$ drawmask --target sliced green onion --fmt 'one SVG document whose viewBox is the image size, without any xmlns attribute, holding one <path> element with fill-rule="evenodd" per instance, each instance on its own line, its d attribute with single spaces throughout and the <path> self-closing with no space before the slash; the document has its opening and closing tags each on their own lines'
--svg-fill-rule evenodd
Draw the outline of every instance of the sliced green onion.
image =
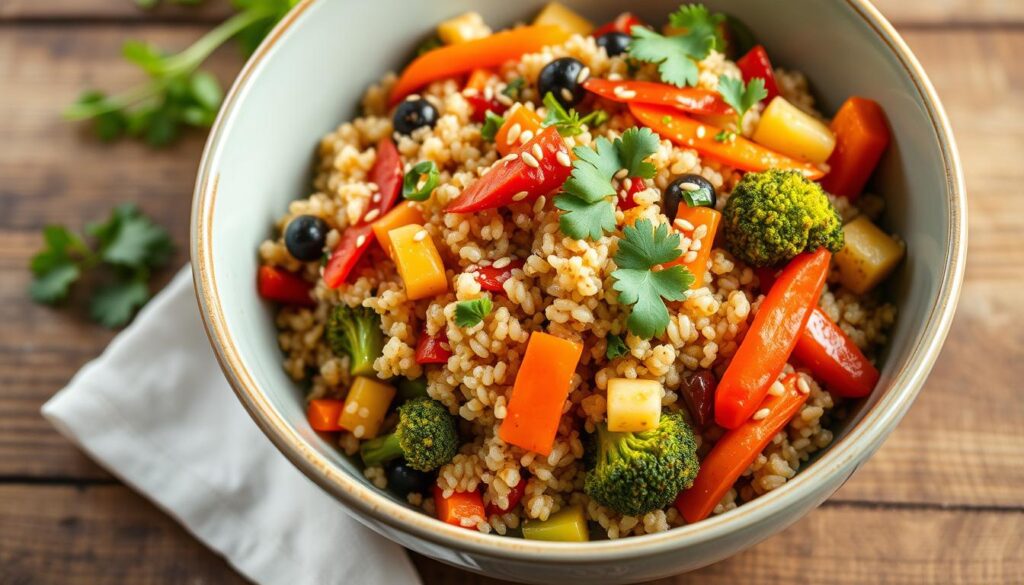
<svg viewBox="0 0 1024 585">
<path fill-rule="evenodd" d="M 683 183 L 681 187 L 682 197 L 689 207 L 714 207 L 714 201 L 712 193 L 703 185 L 696 183 Z"/>
<path fill-rule="evenodd" d="M 409 172 L 405 174 L 403 182 L 403 198 L 415 201 L 424 201 L 428 199 L 433 191 L 437 186 L 439 182 L 439 172 L 436 165 L 433 161 L 423 161 L 413 166 Z M 422 178 L 426 176 L 425 180 Z"/>
</svg>

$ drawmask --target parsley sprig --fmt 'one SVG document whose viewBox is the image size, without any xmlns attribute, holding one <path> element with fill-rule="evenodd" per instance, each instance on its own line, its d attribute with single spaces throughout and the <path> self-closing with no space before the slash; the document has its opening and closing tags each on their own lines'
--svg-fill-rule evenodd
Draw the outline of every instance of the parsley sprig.
<svg viewBox="0 0 1024 585">
<path fill-rule="evenodd" d="M 673 36 L 664 36 L 642 26 L 634 26 L 630 32 L 633 37 L 629 47 L 629 56 L 635 60 L 657 64 L 662 81 L 679 87 L 694 86 L 698 83 L 699 69 L 697 63 L 707 57 L 713 49 L 718 50 L 724 49 L 725 43 L 720 26 L 725 19 L 725 15 L 709 12 L 701 3 L 682 6 L 669 16 L 670 25 L 684 32 Z"/>
<path fill-rule="evenodd" d="M 678 265 L 663 269 L 659 267 L 678 258 L 681 253 L 679 249 L 680 239 L 678 233 L 670 232 L 666 224 L 659 224 L 656 229 L 649 219 L 641 219 L 633 226 L 624 228 L 614 260 L 618 268 L 612 275 L 615 282 L 612 287 L 619 292 L 619 303 L 631 306 L 627 327 L 632 334 L 645 339 L 663 334 L 669 323 L 669 315 L 665 301 L 682 301 L 695 277 L 685 268 Z"/>
<path fill-rule="evenodd" d="M 120 94 L 110 95 L 103 91 L 91 90 L 85 92 L 63 114 L 71 121 L 91 120 L 96 134 L 101 140 L 110 141 L 126 136 L 140 138 L 155 147 L 168 145 L 179 136 L 183 126 L 206 127 L 211 125 L 221 104 L 223 92 L 215 77 L 198 69 L 214 51 L 230 39 L 235 38 L 247 53 L 251 53 L 270 30 L 299 0 L 233 0 L 239 12 L 210 31 L 188 48 L 176 54 L 166 54 L 151 44 L 135 41 L 126 42 L 122 50 L 124 58 L 136 65 L 150 78 L 147 82 Z M 142 5 L 152 5 L 156 3 L 144 0 Z"/>
<path fill-rule="evenodd" d="M 560 227 L 562 232 L 575 239 L 599 239 L 604 232 L 612 231 L 615 227 L 614 206 L 608 198 L 617 194 L 612 181 L 622 168 L 626 170 L 626 176 L 632 178 L 652 178 L 656 171 L 654 165 L 645 161 L 658 149 L 659 139 L 649 128 L 633 128 L 628 130 L 613 142 L 604 137 L 598 137 L 593 148 L 576 147 L 573 151 L 577 158 L 573 163 L 571 174 L 563 186 L 563 192 L 554 198 L 555 207 L 564 211 L 560 218 Z"/>
<path fill-rule="evenodd" d="M 742 120 L 746 113 L 768 95 L 763 78 L 753 78 L 746 84 L 740 79 L 724 76 L 719 76 L 718 90 L 723 99 L 736 113 L 736 132 L 742 132 Z"/>
<path fill-rule="evenodd" d="M 543 100 L 543 104 L 547 109 L 547 113 L 542 123 L 543 127 L 554 126 L 560 135 L 564 137 L 576 136 L 582 133 L 584 124 L 590 127 L 599 126 L 608 120 L 608 114 L 602 110 L 595 110 L 583 117 L 573 108 L 567 111 L 551 92 L 547 92 Z"/>
<path fill-rule="evenodd" d="M 150 295 L 147 283 L 152 270 L 166 264 L 173 251 L 173 245 L 166 231 L 143 215 L 133 205 L 125 204 L 114 209 L 108 220 L 88 225 L 85 232 L 96 242 L 91 247 L 83 237 L 65 227 L 53 225 L 45 228 L 43 233 L 45 248 L 32 258 L 30 265 L 34 278 L 29 288 L 30 296 L 39 303 L 57 304 L 69 296 L 72 287 L 85 273 L 102 268 L 103 273 L 100 278 L 104 283 L 92 293 L 89 311 L 93 319 L 108 327 L 120 326 L 130 320 L 135 311 L 147 302 Z"/>
</svg>

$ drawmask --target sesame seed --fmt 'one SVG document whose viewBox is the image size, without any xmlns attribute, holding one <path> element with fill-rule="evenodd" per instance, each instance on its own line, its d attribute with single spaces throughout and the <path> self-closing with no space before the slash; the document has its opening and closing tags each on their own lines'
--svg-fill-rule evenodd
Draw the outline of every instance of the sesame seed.
<svg viewBox="0 0 1024 585">
<path fill-rule="evenodd" d="M 528 197 L 529 193 L 526 191 L 523 191 L 516 193 L 512 198 L 513 201 L 521 201 Z"/>
<path fill-rule="evenodd" d="M 563 99 L 568 102 L 573 102 L 573 95 L 571 91 L 567 88 L 562 87 L 560 92 Z"/>
<path fill-rule="evenodd" d="M 683 258 L 683 262 L 688 264 L 694 262 L 697 258 L 697 251 L 690 251 L 685 254 Z"/>
<path fill-rule="evenodd" d="M 699 239 L 695 238 L 691 243 L 689 249 L 694 251 L 698 251 L 701 249 L 702 245 L 702 241 Z"/>
<path fill-rule="evenodd" d="M 687 220 L 682 218 L 677 218 L 674 223 L 675 226 L 680 229 L 686 231 L 690 231 L 694 230 L 693 224 Z"/>
<path fill-rule="evenodd" d="M 494 91 L 492 87 L 488 86 L 484 88 L 484 98 L 489 101 L 494 97 Z"/>
<path fill-rule="evenodd" d="M 414 234 L 413 239 L 416 242 L 420 242 L 426 239 L 429 235 L 426 230 L 421 229 Z"/>
<path fill-rule="evenodd" d="M 498 102 L 504 105 L 509 106 L 513 104 L 514 102 L 511 97 L 504 94 L 498 94 L 494 97 Z"/>
<path fill-rule="evenodd" d="M 442 342 L 440 345 L 443 350 L 450 352 L 452 349 L 450 343 L 446 342 Z"/>
<path fill-rule="evenodd" d="M 534 137 L 534 132 L 527 130 L 522 132 L 519 136 L 519 141 L 522 145 L 528 142 Z"/>
<path fill-rule="evenodd" d="M 759 421 L 765 419 L 770 413 L 770 409 L 766 408 L 762 408 L 753 415 L 753 419 Z"/>
<path fill-rule="evenodd" d="M 802 376 L 798 377 L 796 385 L 799 392 L 803 394 L 810 394 L 810 388 L 805 378 L 801 375 Z"/>
<path fill-rule="evenodd" d="M 353 431 L 353 435 L 357 438 L 362 438 L 365 434 L 365 429 L 364 425 L 357 425 Z"/>
<path fill-rule="evenodd" d="M 362 246 L 366 241 L 366 236 L 364 235 L 359 235 L 356 240 L 356 246 L 357 248 Z"/>
<path fill-rule="evenodd" d="M 493 267 L 498 268 L 503 268 L 507 266 L 511 263 L 511 258 L 507 257 L 504 257 L 497 260 L 493 263 Z"/>
<path fill-rule="evenodd" d="M 775 381 L 771 386 L 768 393 L 773 396 L 782 396 L 785 391 L 785 388 L 781 382 Z"/>
<path fill-rule="evenodd" d="M 364 221 L 372 221 L 377 218 L 380 214 L 380 209 L 373 209 L 366 213 L 364 217 Z"/>
<path fill-rule="evenodd" d="M 616 86 L 613 91 L 613 94 L 622 99 L 626 100 L 635 98 L 638 94 L 634 91 L 621 86 Z"/>
<path fill-rule="evenodd" d="M 704 138 L 706 134 L 706 128 L 702 125 L 697 128 L 696 134 L 698 138 Z"/>
<path fill-rule="evenodd" d="M 542 195 L 535 201 L 533 209 L 535 213 L 539 213 L 543 210 L 546 205 L 546 197 Z"/>
<path fill-rule="evenodd" d="M 707 234 L 708 230 L 707 224 L 702 224 L 696 228 L 693 232 L 693 238 L 698 239 L 704 238 Z"/>
<path fill-rule="evenodd" d="M 358 412 L 358 416 L 362 418 L 368 418 L 370 413 L 368 408 L 365 407 L 361 407 Z"/>
<path fill-rule="evenodd" d="M 533 155 L 529 153 L 525 152 L 521 154 L 522 161 L 528 166 L 535 168 L 539 168 L 539 163 Z"/>
<path fill-rule="evenodd" d="M 659 272 L 665 269 L 663 265 L 656 265 L 651 268 L 651 272 Z"/>
<path fill-rule="evenodd" d="M 505 157 L 505 160 L 509 162 L 516 160 L 519 156 L 519 154 L 515 152 L 514 152 L 512 153 L 511 153 Z"/>
<path fill-rule="evenodd" d="M 561 165 L 567 167 L 571 166 L 571 160 L 569 156 L 565 151 L 559 150 L 556 155 L 556 161 Z"/>
<path fill-rule="evenodd" d="M 510 145 L 515 143 L 518 139 L 522 130 L 522 126 L 518 123 L 514 123 L 509 129 L 506 136 L 506 143 Z"/>
<path fill-rule="evenodd" d="M 625 179 L 628 175 L 629 172 L 628 169 L 623 168 L 621 169 L 620 169 L 615 173 L 614 178 L 620 180 Z"/>
<path fill-rule="evenodd" d="M 590 71 L 588 67 L 583 67 L 578 74 L 576 78 L 577 83 L 581 84 L 590 77 Z"/>
<path fill-rule="evenodd" d="M 627 191 L 624 189 L 620 189 L 618 193 L 618 198 L 623 200 L 627 199 L 628 195 L 629 195 Z"/>
<path fill-rule="evenodd" d="M 543 160 L 544 154 L 543 150 L 539 144 L 534 144 L 533 149 L 532 147 L 532 152 L 535 158 L 539 160 Z"/>
<path fill-rule="evenodd" d="M 479 93 L 477 89 L 475 88 L 467 88 L 463 90 L 463 95 L 469 97 L 473 97 L 478 95 Z"/>
<path fill-rule="evenodd" d="M 347 403 L 344 410 L 348 413 L 354 413 L 358 410 L 359 406 L 358 402 L 354 401 L 349 401 L 351 402 Z"/>
<path fill-rule="evenodd" d="M 371 202 L 375 203 L 379 203 L 381 199 L 381 195 L 379 192 L 374 194 L 371 198 Z"/>
<path fill-rule="evenodd" d="M 684 191 L 692 192 L 700 190 L 701 188 L 700 186 L 692 182 L 684 182 L 679 185 Z"/>
<path fill-rule="evenodd" d="M 406 99 L 408 101 L 412 101 L 421 99 L 421 95 L 413 93 L 407 96 Z"/>
<path fill-rule="evenodd" d="M 628 177 L 622 180 L 622 187 L 627 191 L 631 189 L 632 187 L 632 183 L 633 183 L 631 178 Z"/>
<path fill-rule="evenodd" d="M 623 79 L 622 75 L 618 73 L 612 73 L 608 75 L 608 80 L 613 81 L 618 81 Z"/>
</svg>

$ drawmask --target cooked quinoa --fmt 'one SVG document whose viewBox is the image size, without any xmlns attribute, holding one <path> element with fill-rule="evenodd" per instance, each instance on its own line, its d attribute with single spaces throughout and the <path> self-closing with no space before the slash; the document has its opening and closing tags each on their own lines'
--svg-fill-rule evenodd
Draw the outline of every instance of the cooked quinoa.
<svg viewBox="0 0 1024 585">
<path fill-rule="evenodd" d="M 436 471 L 436 484 L 443 495 L 479 490 L 485 503 L 506 509 L 511 490 L 526 481 L 522 502 L 508 512 L 464 519 L 463 526 L 504 535 L 531 519 L 544 520 L 567 505 L 582 505 L 588 519 L 611 539 L 662 531 L 686 523 L 672 504 L 637 517 L 625 516 L 590 499 L 584 492 L 586 438 L 606 419 L 608 381 L 613 378 L 656 380 L 663 387 L 662 408 L 666 413 L 686 408 L 681 391 L 687 375 L 706 369 L 720 379 L 764 300 L 757 273 L 723 248 L 713 248 L 702 287 L 691 290 L 685 300 L 669 302 L 669 322 L 663 334 L 645 340 L 630 333 L 625 325 L 630 309 L 618 303 L 612 276 L 621 228 L 643 218 L 678 230 L 684 258 L 706 227 L 671 222 L 661 207 L 663 193 L 676 176 L 693 173 L 705 178 L 718 193 L 716 207 L 721 210 L 743 173 L 662 138 L 650 159 L 657 172 L 634 197 L 636 206 L 626 211 L 615 208 L 615 230 L 595 239 L 572 239 L 559 230 L 560 212 L 548 197 L 469 214 L 445 213 L 444 208 L 501 161 L 494 143 L 483 139 L 460 80 L 438 80 L 416 92 L 440 113 L 433 127 L 420 127 L 407 136 L 394 131 L 387 98 L 397 78 L 389 74 L 365 92 L 361 116 L 340 125 L 320 141 L 312 188 L 307 197 L 292 202 L 276 224 L 275 237 L 260 244 L 261 264 L 296 273 L 311 284 L 315 306 L 280 306 L 276 318 L 285 371 L 297 382 L 308 384 L 307 399 L 345 399 L 353 382 L 348 356 L 335 354 L 325 340 L 325 328 L 334 306 L 367 307 L 380 316 L 384 351 L 372 364 L 379 380 L 426 378 L 428 396 L 444 404 L 457 419 L 462 443 L 453 459 Z M 346 229 L 363 219 L 379 189 L 369 178 L 377 158 L 376 143 L 391 136 L 407 169 L 421 160 L 436 163 L 440 185 L 420 204 L 426 236 L 434 241 L 444 263 L 448 292 L 411 302 L 395 264 L 377 249 L 336 289 L 324 283 L 322 262 L 297 260 L 289 252 L 282 233 L 293 219 L 304 214 L 319 217 L 328 227 L 325 250 L 335 249 Z M 582 344 L 584 349 L 572 379 L 552 450 L 546 457 L 503 442 L 498 435 L 531 333 L 539 331 Z M 833 442 L 833 423 L 843 415 L 843 404 L 805 370 L 799 370 L 798 388 L 810 396 L 794 418 L 771 441 L 712 512 L 722 513 L 786 484 L 815 453 Z M 501 66 L 480 93 L 510 105 L 503 89 L 523 79 L 518 105 L 547 115 L 536 85 L 542 69 L 558 57 L 574 57 L 596 78 L 659 81 L 655 65 L 631 66 L 625 54 L 610 58 L 591 36 L 578 35 Z M 873 292 L 860 296 L 840 286 L 834 268 L 818 305 L 870 359 L 878 353 L 895 319 L 895 308 Z M 614 139 L 639 123 L 622 104 L 602 101 L 608 121 L 565 140 L 571 146 L 592 146 L 599 136 Z M 800 72 L 775 70 L 782 97 L 820 119 L 806 80 Z M 737 65 L 715 50 L 698 63 L 698 87 L 716 91 L 720 76 L 741 77 Z M 418 337 L 446 335 L 451 354 L 446 363 L 421 365 L 415 358 Z M 457 302 L 489 297 L 494 307 L 480 323 L 466 327 L 456 323 Z M 860 197 L 861 209 L 839 196 L 830 199 L 846 222 L 862 213 L 876 219 L 882 208 L 879 197 Z M 498 294 L 483 291 L 474 273 L 482 267 L 505 268 L 521 260 Z M 698 455 L 704 456 L 725 431 L 713 423 L 698 434 Z M 430 492 L 408 494 L 407 503 L 434 514 L 436 502 Z M 625 336 L 626 353 L 612 360 L 606 357 L 608 334 Z M 751 136 L 765 107 L 758 103 L 742 119 L 742 135 Z M 337 441 L 346 454 L 357 455 L 362 440 L 344 430 Z M 381 466 L 370 466 L 363 473 L 377 488 L 387 489 L 387 475 Z M 769 394 L 782 392 L 782 379 L 795 370 L 788 364 Z M 393 409 L 383 423 L 382 434 L 397 423 Z"/>
</svg>

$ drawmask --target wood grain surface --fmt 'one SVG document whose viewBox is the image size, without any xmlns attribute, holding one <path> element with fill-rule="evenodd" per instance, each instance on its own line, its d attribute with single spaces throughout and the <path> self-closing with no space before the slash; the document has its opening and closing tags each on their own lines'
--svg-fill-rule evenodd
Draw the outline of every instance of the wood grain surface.
<svg viewBox="0 0 1024 585">
<path fill-rule="evenodd" d="M 86 85 L 121 89 L 139 81 L 135 70 L 118 57 L 122 41 L 138 37 L 171 49 L 185 46 L 228 12 L 220 1 L 198 9 L 169 6 L 152 13 L 139 13 L 128 0 L 0 0 L 0 405 L 0 585 L 48 583 L 241 583 L 240 576 L 159 510 L 118 482 L 65 441 L 39 415 L 39 407 L 113 337 L 79 312 L 38 307 L 27 300 L 27 261 L 40 245 L 40 227 L 59 222 L 76 228 L 103 215 L 115 202 L 134 201 L 169 229 L 179 247 L 175 263 L 184 263 L 191 188 L 204 137 L 195 132 L 170 149 L 156 152 L 132 143 L 101 146 L 58 114 Z M 877 4 L 896 24 L 929 73 L 951 117 L 967 174 L 970 211 L 970 246 L 966 286 L 949 339 L 918 402 L 881 450 L 825 505 L 779 535 L 730 560 L 663 583 L 1024 583 L 1024 396 L 1019 383 L 1024 374 L 1024 188 L 1024 61 L 1024 3 L 1019 0 L 884 0 Z M 497 583 L 416 556 L 415 561 L 427 583 Z M 214 56 L 211 67 L 226 83 L 242 62 L 230 46 Z"/>
</svg>

